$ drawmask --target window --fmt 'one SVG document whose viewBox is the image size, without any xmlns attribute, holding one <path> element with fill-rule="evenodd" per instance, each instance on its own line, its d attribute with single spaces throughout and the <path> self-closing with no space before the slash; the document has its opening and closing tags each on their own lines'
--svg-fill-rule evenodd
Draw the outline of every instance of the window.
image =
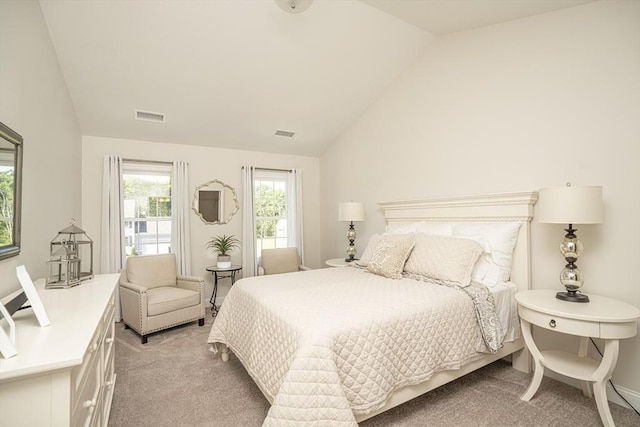
<svg viewBox="0 0 640 427">
<path fill-rule="evenodd" d="M 127 255 L 143 255 L 171 253 L 171 165 L 130 162 L 124 162 L 123 169 L 125 240 L 126 246 L 125 250 Z"/>
<path fill-rule="evenodd" d="M 288 176 L 288 172 L 270 171 L 264 171 L 256 170 L 254 178 L 254 192 L 256 239 L 256 253 L 260 254 L 262 249 L 277 248 L 287 247 L 289 242 L 287 198 Z"/>
<path fill-rule="evenodd" d="M 0 246 L 5 246 L 10 245 L 13 241 L 14 232 L 13 228 L 14 192 L 14 164 L 15 150 L 0 148 Z"/>
</svg>

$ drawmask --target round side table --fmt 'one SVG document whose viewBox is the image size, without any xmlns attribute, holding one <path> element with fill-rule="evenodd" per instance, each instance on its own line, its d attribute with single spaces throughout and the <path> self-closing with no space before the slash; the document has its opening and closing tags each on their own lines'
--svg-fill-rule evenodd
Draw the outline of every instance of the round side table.
<svg viewBox="0 0 640 427">
<path fill-rule="evenodd" d="M 327 266 L 332 267 L 343 267 L 348 265 L 350 263 L 345 260 L 345 258 L 336 258 L 332 259 L 329 259 L 325 262 Z"/>
<path fill-rule="evenodd" d="M 216 316 L 219 310 L 215 303 L 217 295 L 218 279 L 223 278 L 230 277 L 232 287 L 235 282 L 236 277 L 236 273 L 242 269 L 242 265 L 231 265 L 231 267 L 224 268 L 220 268 L 215 265 L 206 267 L 206 271 L 211 272 L 213 277 L 213 291 L 210 300 L 212 313 L 212 317 Z"/>
<path fill-rule="evenodd" d="M 613 299 L 589 294 L 590 302 L 582 303 L 563 301 L 555 298 L 556 291 L 548 290 L 529 290 L 515 294 L 515 298 L 517 302 L 523 336 L 534 361 L 534 374 L 530 384 L 520 400 L 528 401 L 534 396 L 540 385 L 545 368 L 569 377 L 584 381 L 583 386 L 583 393 L 591 398 L 590 384 L 593 384 L 593 392 L 602 423 L 607 427 L 614 426 L 606 394 L 606 384 L 614 371 L 618 356 L 619 346 L 619 339 L 630 338 L 637 334 L 637 320 L 640 316 L 640 310 L 632 305 Z M 580 344 L 577 353 L 554 350 L 539 350 L 532 336 L 531 325 L 580 337 Z M 601 363 L 586 356 L 590 337 L 603 339 L 605 344 Z"/>
</svg>

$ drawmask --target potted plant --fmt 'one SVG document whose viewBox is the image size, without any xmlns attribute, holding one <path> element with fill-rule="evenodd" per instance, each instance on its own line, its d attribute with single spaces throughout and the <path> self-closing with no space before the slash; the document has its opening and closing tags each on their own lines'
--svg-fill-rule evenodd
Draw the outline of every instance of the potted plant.
<svg viewBox="0 0 640 427">
<path fill-rule="evenodd" d="M 227 268 L 231 267 L 231 260 L 230 253 L 239 246 L 240 241 L 233 235 L 223 235 L 214 237 L 208 242 L 206 247 L 218 253 L 217 262 L 217 268 Z"/>
</svg>

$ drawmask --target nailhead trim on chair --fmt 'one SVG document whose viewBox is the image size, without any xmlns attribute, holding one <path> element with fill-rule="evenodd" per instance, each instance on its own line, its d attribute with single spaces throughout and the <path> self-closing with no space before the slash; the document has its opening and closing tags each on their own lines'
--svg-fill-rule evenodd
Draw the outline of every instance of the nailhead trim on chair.
<svg viewBox="0 0 640 427">
<path fill-rule="evenodd" d="M 142 330 L 142 321 L 143 323 L 142 314 L 142 300 L 143 300 L 142 296 L 145 295 L 146 295 L 146 291 L 140 293 L 140 296 L 138 300 L 139 302 L 139 311 L 138 309 L 139 317 L 139 326 L 141 332 Z"/>
<path fill-rule="evenodd" d="M 178 326 L 192 322 L 197 321 L 204 320 L 204 318 L 197 317 L 189 320 L 177 323 L 171 324 L 161 328 L 157 328 L 152 330 L 146 331 L 148 332 L 144 335 L 140 335 L 142 340 L 142 344 L 146 344 L 148 335 L 149 335 L 155 332 L 162 331 Z"/>
</svg>

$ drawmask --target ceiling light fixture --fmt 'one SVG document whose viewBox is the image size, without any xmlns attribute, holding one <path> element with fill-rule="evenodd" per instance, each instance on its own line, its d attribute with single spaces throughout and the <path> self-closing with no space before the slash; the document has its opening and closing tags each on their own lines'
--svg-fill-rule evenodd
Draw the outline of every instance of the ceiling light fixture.
<svg viewBox="0 0 640 427">
<path fill-rule="evenodd" d="M 301 13 L 310 7 L 313 1 L 314 0 L 274 0 L 277 5 L 286 12 L 294 14 Z"/>
</svg>

